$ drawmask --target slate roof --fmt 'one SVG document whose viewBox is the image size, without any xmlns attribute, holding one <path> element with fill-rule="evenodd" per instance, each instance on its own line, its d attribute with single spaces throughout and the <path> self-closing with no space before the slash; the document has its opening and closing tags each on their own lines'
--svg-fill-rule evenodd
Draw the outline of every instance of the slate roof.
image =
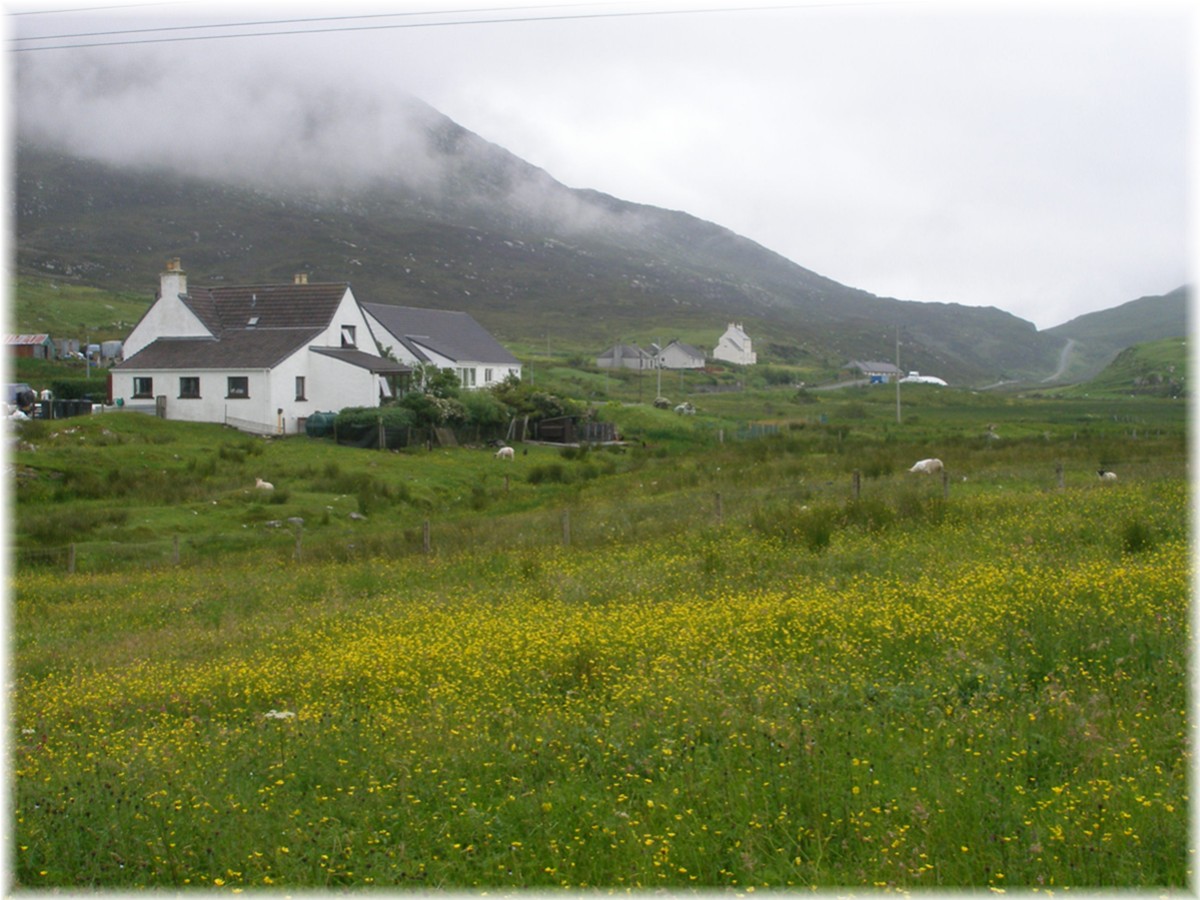
<svg viewBox="0 0 1200 900">
<path fill-rule="evenodd" d="M 619 355 L 620 359 L 637 359 L 650 360 L 654 358 L 652 354 L 636 345 L 616 344 L 601 353 L 597 359 L 608 359 L 615 358 Z"/>
<path fill-rule="evenodd" d="M 677 340 L 673 340 L 664 347 L 662 353 L 673 346 L 678 348 L 688 355 L 694 357 L 705 358 L 705 353 L 697 348 L 691 345 Z"/>
<path fill-rule="evenodd" d="M 306 342 L 320 333 L 321 329 L 305 328 L 288 328 L 284 329 L 246 329 L 224 332 L 219 339 L 207 337 L 163 337 L 157 339 L 118 365 L 119 369 L 264 369 L 273 367 L 285 359 Z"/>
<path fill-rule="evenodd" d="M 362 307 L 422 362 L 431 360 L 425 350 L 431 350 L 447 358 L 458 361 L 482 362 L 503 365 L 517 366 L 520 362 L 466 312 L 397 306 L 391 304 L 363 303 Z"/>
<path fill-rule="evenodd" d="M 411 367 L 390 359 L 366 353 L 360 350 L 326 347 L 310 347 L 311 351 L 334 358 L 358 367 L 366 369 L 375 374 L 403 374 L 412 372 Z"/>
<path fill-rule="evenodd" d="M 117 366 L 122 369 L 265 369 L 277 365 L 328 327 L 349 287 L 347 283 L 334 283 L 245 285 L 191 288 L 182 300 L 212 333 L 214 337 L 160 337 Z"/>
<path fill-rule="evenodd" d="M 246 328 L 251 318 L 257 317 L 257 328 L 327 328 L 350 285 L 343 283 L 281 284 L 206 287 L 190 289 L 184 301 L 215 335 L 231 329 Z"/>
</svg>

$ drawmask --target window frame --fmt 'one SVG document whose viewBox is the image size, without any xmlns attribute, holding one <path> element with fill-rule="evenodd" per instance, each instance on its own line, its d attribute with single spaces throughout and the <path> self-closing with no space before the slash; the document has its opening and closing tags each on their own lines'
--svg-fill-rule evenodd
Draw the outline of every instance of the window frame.
<svg viewBox="0 0 1200 900">
<path fill-rule="evenodd" d="M 226 399 L 250 399 L 249 386 L 249 376 L 227 376 L 227 388 Z M 239 390 L 235 391 L 235 382 L 239 383 L 236 387 L 241 388 L 244 384 L 244 390 Z"/>
<path fill-rule="evenodd" d="M 153 376 L 134 376 L 132 380 L 132 397 L 136 399 L 146 399 L 153 398 Z"/>
<path fill-rule="evenodd" d="M 295 376 L 295 401 L 307 401 L 306 390 L 306 377 L 302 375 L 300 376 Z"/>
<path fill-rule="evenodd" d="M 179 390 L 178 399 L 201 399 L 201 381 L 199 376 L 179 376 Z M 190 392 L 184 389 L 193 386 L 194 383 L 194 392 Z"/>
</svg>

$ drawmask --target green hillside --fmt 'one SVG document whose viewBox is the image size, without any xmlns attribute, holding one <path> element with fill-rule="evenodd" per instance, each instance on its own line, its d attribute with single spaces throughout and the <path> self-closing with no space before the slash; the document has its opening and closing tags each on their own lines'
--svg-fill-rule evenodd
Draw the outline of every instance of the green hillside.
<svg viewBox="0 0 1200 900">
<path fill-rule="evenodd" d="M 1182 397 L 1188 394 L 1188 339 L 1176 337 L 1134 345 L 1121 351 L 1111 363 L 1093 379 L 1072 389 L 1072 393 L 1081 393 L 1093 396 L 1104 393 L 1126 396 Z"/>
</svg>

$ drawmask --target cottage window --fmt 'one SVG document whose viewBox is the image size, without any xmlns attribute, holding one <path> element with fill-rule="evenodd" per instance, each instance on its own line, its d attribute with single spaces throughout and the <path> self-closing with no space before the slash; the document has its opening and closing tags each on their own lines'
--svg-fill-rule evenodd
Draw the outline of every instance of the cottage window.
<svg viewBox="0 0 1200 900">
<path fill-rule="evenodd" d="M 150 377 L 133 377 L 133 397 L 138 398 L 149 398 L 153 396 L 153 379 Z"/>
<path fill-rule="evenodd" d="M 200 399 L 200 381 L 199 377 L 193 376 L 185 376 L 179 378 L 179 397 L 182 399 Z"/>
<path fill-rule="evenodd" d="M 493 369 L 489 368 L 485 368 L 484 373 L 484 383 L 488 384 L 492 383 L 493 379 Z"/>
<path fill-rule="evenodd" d="M 306 400 L 305 392 L 306 388 L 305 382 L 306 380 L 304 376 L 296 376 L 295 381 L 295 399 L 298 401 L 302 401 Z"/>
<path fill-rule="evenodd" d="M 352 325 L 343 325 L 341 328 L 341 346 L 344 348 L 356 348 L 356 327 Z"/>
<path fill-rule="evenodd" d="M 460 379 L 460 383 L 463 388 L 470 388 L 476 386 L 476 369 L 472 367 L 468 368 L 464 368 L 457 369 Z"/>
<path fill-rule="evenodd" d="M 228 379 L 227 399 L 244 399 L 249 397 L 249 385 L 247 376 L 230 376 Z"/>
</svg>

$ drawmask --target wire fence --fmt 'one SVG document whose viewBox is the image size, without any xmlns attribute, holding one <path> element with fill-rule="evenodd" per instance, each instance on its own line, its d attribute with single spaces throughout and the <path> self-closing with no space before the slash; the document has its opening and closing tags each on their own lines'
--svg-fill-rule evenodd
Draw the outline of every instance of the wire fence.
<svg viewBox="0 0 1200 900">
<path fill-rule="evenodd" d="M 752 529 L 757 519 L 808 506 L 866 500 L 896 504 L 901 496 L 927 503 L 948 503 L 1010 484 L 1047 492 L 1088 486 L 1110 490 L 1093 469 L 1047 465 L 1031 475 L 1000 470 L 966 480 L 945 471 L 931 476 L 904 473 L 904 478 L 866 478 L 859 469 L 833 478 L 753 486 L 734 473 L 719 480 L 640 484 L 603 500 L 559 504 L 524 512 L 484 513 L 488 506 L 502 502 L 510 487 L 508 478 L 477 499 L 478 514 L 459 512 L 439 518 L 402 506 L 384 506 L 368 515 L 351 511 L 310 523 L 296 517 L 255 523 L 236 533 L 177 534 L 146 542 L 80 541 L 62 545 L 12 548 L 9 556 L 15 571 L 46 570 L 71 574 L 207 565 L 259 553 L 294 562 L 344 561 L 426 555 L 525 550 L 551 546 L 594 548 L 613 543 L 666 537 L 699 528 Z M 1178 478 L 1188 461 L 1160 459 L 1140 473 L 1126 466 L 1125 478 Z M 386 520 L 390 527 L 379 529 L 377 519 Z"/>
</svg>

